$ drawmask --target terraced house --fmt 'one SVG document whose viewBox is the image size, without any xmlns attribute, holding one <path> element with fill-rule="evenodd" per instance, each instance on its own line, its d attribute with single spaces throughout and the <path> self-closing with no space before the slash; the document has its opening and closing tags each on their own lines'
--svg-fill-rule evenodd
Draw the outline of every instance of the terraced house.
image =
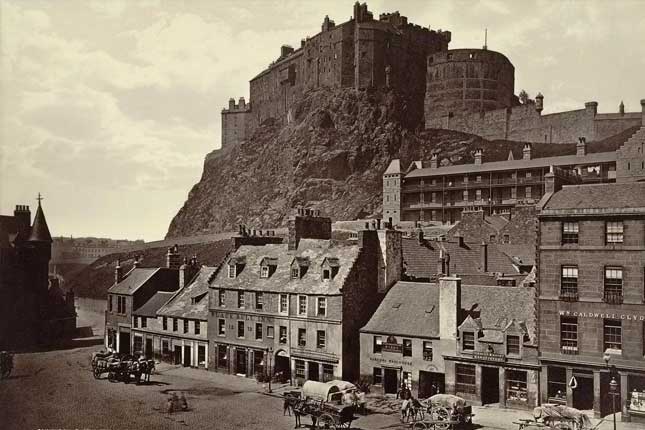
<svg viewBox="0 0 645 430">
<path fill-rule="evenodd" d="M 210 284 L 210 297 L 208 326 L 211 369 L 250 377 L 258 372 L 281 373 L 291 377 L 292 382 L 298 384 L 307 379 L 323 381 L 337 379 L 355 380 L 358 376 L 359 359 L 358 332 L 379 304 L 384 286 L 382 281 L 383 255 L 380 251 L 379 232 L 372 230 L 359 232 L 358 244 L 331 240 L 331 221 L 316 212 L 302 209 L 289 220 L 289 236 L 287 244 L 241 245 L 229 258 Z"/>
</svg>

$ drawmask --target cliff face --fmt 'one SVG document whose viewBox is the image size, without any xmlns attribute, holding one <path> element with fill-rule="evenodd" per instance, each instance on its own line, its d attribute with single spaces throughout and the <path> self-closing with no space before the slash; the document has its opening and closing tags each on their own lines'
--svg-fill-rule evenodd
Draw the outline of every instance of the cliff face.
<svg viewBox="0 0 645 430">
<path fill-rule="evenodd" d="M 438 152 L 442 163 L 459 164 L 472 161 L 474 149 L 483 147 L 485 161 L 506 159 L 509 149 L 513 150 L 516 158 L 521 158 L 522 143 L 501 141 L 489 142 L 479 137 L 448 130 L 415 130 L 422 115 L 422 104 L 405 100 L 394 93 L 342 90 L 320 90 L 308 93 L 295 108 L 293 122 L 283 127 L 266 121 L 244 142 L 209 155 L 205 163 L 202 178 L 191 190 L 186 201 L 170 224 L 167 238 L 235 229 L 241 223 L 258 228 L 283 226 L 291 207 L 301 205 L 319 209 L 336 221 L 381 214 L 382 174 L 391 160 L 399 157 L 406 168 L 412 160 L 429 160 L 432 153 Z M 576 152 L 572 145 L 533 145 L 534 157 Z"/>
</svg>

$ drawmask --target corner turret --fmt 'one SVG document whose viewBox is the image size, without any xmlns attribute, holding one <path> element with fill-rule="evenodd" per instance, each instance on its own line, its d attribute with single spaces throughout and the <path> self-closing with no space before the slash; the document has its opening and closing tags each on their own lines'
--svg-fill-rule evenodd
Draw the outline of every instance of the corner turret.
<svg viewBox="0 0 645 430">
<path fill-rule="evenodd" d="M 43 199 L 39 193 L 37 198 L 38 202 L 38 208 L 36 214 L 34 218 L 34 222 L 32 227 L 30 236 L 28 240 L 30 242 L 35 242 L 52 243 L 53 241 L 42 209 L 41 202 Z"/>
</svg>

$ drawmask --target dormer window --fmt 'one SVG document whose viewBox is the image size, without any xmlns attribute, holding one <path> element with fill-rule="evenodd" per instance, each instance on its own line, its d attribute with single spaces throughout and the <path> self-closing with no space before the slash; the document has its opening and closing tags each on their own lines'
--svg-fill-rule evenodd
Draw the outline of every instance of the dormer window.
<svg viewBox="0 0 645 430">
<path fill-rule="evenodd" d="M 339 262 L 338 258 L 327 257 L 323 261 L 321 265 L 321 269 L 322 271 L 321 275 L 323 281 L 330 281 L 335 277 L 338 272 L 339 268 Z"/>
<path fill-rule="evenodd" d="M 514 335 L 507 335 L 506 338 L 506 347 L 507 355 L 520 355 L 520 336 Z"/>
<path fill-rule="evenodd" d="M 475 337 L 474 332 L 470 331 L 464 331 L 462 334 L 462 350 L 467 351 L 474 351 L 475 347 Z"/>
<path fill-rule="evenodd" d="M 308 257 L 295 257 L 291 264 L 291 279 L 301 279 L 306 273 L 310 264 L 310 261 Z"/>
<path fill-rule="evenodd" d="M 261 266 L 260 270 L 260 274 L 261 278 L 269 278 L 275 271 L 277 267 L 277 258 L 270 258 L 266 257 L 261 260 L 260 265 Z"/>
<path fill-rule="evenodd" d="M 228 277 L 232 279 L 237 277 L 235 276 L 237 275 L 236 266 L 233 264 L 232 264 L 228 266 Z"/>
<path fill-rule="evenodd" d="M 237 256 L 239 257 L 234 257 L 229 260 L 228 265 L 228 278 L 232 279 L 236 278 L 241 272 L 243 268 L 246 263 L 246 259 L 242 256 Z"/>
</svg>

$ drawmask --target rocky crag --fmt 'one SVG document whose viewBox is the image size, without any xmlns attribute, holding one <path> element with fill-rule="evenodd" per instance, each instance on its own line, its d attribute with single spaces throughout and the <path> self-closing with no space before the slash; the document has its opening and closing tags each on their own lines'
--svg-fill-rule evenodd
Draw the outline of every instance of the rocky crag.
<svg viewBox="0 0 645 430">
<path fill-rule="evenodd" d="M 472 163 L 475 149 L 484 148 L 484 161 L 504 160 L 511 149 L 516 159 L 521 157 L 523 142 L 488 141 L 476 136 L 448 130 L 433 129 L 423 130 L 419 125 L 421 103 L 408 101 L 394 92 L 374 92 L 340 89 L 336 90 L 319 90 L 308 93 L 294 108 L 292 121 L 285 126 L 268 121 L 262 124 L 249 139 L 236 146 L 207 155 L 201 180 L 191 189 L 187 200 L 172 221 L 166 237 L 170 238 L 212 232 L 235 230 L 237 225 L 246 224 L 260 229 L 284 225 L 291 208 L 300 205 L 319 209 L 336 221 L 381 215 L 382 174 L 392 159 L 400 158 L 405 167 L 413 160 L 429 160 L 432 153 L 438 153 L 442 165 Z M 546 145 L 533 144 L 534 158 L 575 152 L 575 144 Z M 608 145 L 602 143 L 588 148 L 592 152 Z"/>
</svg>

